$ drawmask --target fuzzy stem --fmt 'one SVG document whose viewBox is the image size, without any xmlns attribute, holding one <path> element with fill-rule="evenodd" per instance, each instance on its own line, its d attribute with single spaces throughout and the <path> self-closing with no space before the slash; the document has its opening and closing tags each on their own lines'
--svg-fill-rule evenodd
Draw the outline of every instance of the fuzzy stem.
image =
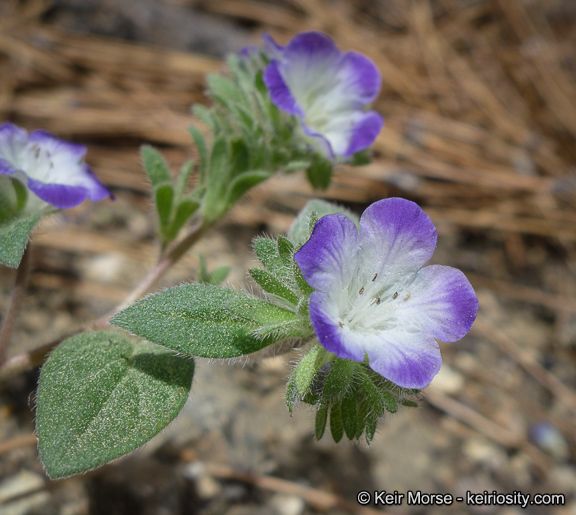
<svg viewBox="0 0 576 515">
<path fill-rule="evenodd" d="M 14 286 L 4 320 L 0 332 L 0 365 L 4 364 L 14 328 L 24 299 L 28 280 L 30 265 L 30 254 L 31 256 L 30 245 L 25 250 L 17 270 Z"/>
<path fill-rule="evenodd" d="M 162 254 L 154 267 L 117 307 L 99 319 L 84 326 L 80 330 L 93 330 L 102 329 L 110 326 L 109 320 L 114 314 L 130 305 L 148 292 L 164 275 L 210 228 L 212 224 L 198 222 L 192 229 L 188 235 L 177 243 L 173 247 Z M 11 358 L 0 366 L 0 381 L 40 365 L 45 361 L 48 355 L 60 342 L 79 331 L 75 331 L 60 337 L 38 348 Z"/>
</svg>

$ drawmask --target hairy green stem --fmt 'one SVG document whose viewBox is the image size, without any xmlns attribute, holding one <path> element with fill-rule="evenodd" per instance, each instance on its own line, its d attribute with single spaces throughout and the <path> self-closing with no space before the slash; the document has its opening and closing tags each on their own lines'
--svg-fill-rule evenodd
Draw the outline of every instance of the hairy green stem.
<svg viewBox="0 0 576 515">
<path fill-rule="evenodd" d="M 163 253 L 154 267 L 117 307 L 99 319 L 84 326 L 81 330 L 93 330 L 102 329 L 110 326 L 109 320 L 116 313 L 127 307 L 147 293 L 182 256 L 210 229 L 213 224 L 209 224 L 199 221 L 191 230 L 188 235 Z M 0 366 L 0 380 L 6 379 L 42 364 L 53 349 L 65 339 L 73 335 L 78 331 L 60 337 L 38 348 L 11 358 Z M 4 325 L 9 320 L 15 296 L 14 292 L 10 308 Z M 8 339 L 13 328 L 9 328 Z M 3 326 L 2 335 L 5 333 Z"/>
<path fill-rule="evenodd" d="M 24 251 L 21 261 L 17 270 L 14 286 L 4 320 L 0 332 L 0 365 L 6 361 L 6 357 L 18 315 L 20 311 L 25 295 L 27 285 L 30 266 L 30 244 Z"/>
</svg>

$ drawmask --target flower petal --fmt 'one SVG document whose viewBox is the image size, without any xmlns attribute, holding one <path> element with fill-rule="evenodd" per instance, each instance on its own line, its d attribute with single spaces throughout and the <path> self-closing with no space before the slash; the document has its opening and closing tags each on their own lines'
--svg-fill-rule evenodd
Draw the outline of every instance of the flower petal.
<svg viewBox="0 0 576 515">
<path fill-rule="evenodd" d="M 41 199 L 59 209 L 65 209 L 77 206 L 83 202 L 88 196 L 86 189 L 80 186 L 74 186 L 59 184 L 46 184 L 36 180 L 28 178 L 28 188 Z"/>
<path fill-rule="evenodd" d="M 440 369 L 442 360 L 438 344 L 432 336 L 421 333 L 411 333 L 399 330 L 392 330 L 371 334 L 350 333 L 351 340 L 368 354 L 370 367 L 385 378 L 403 388 L 422 388 L 428 385 Z"/>
<path fill-rule="evenodd" d="M 337 306 L 330 302 L 326 294 L 319 292 L 313 292 L 310 299 L 309 311 L 313 327 L 320 343 L 329 351 L 344 359 L 351 359 L 357 361 L 364 361 L 364 352 L 351 336 L 349 327 L 341 327 L 338 320 Z"/>
<path fill-rule="evenodd" d="M 83 160 L 87 147 L 63 141 L 42 130 L 37 130 L 28 135 L 27 131 L 7 122 L 0 127 L 0 174 L 10 174 L 28 186 L 32 194 L 26 208 L 33 210 L 46 207 L 40 200 L 62 209 L 76 206 L 88 198 L 97 202 L 113 195 L 103 186 Z"/>
<path fill-rule="evenodd" d="M 389 198 L 374 203 L 366 209 L 360 219 L 361 273 L 366 277 L 378 274 L 377 283 L 381 285 L 389 285 L 420 269 L 430 260 L 436 247 L 437 239 L 437 232 L 433 223 L 426 213 L 415 203 L 401 198 Z"/>
<path fill-rule="evenodd" d="M 360 106 L 375 100 L 379 93 L 381 88 L 381 75 L 373 62 L 365 56 L 355 52 L 346 52 L 341 59 L 338 68 L 338 82 L 344 93 L 349 99 L 354 99 Z"/>
<path fill-rule="evenodd" d="M 332 145 L 328 139 L 323 135 L 313 130 L 304 123 L 301 123 L 302 127 L 306 135 L 309 136 L 316 146 L 322 153 L 325 156 L 329 159 L 334 159 L 335 155 Z"/>
<path fill-rule="evenodd" d="M 277 43 L 276 42 L 269 33 L 265 33 L 261 36 L 264 41 L 264 51 L 266 55 L 267 55 L 269 59 L 279 59 L 284 48 Z"/>
<path fill-rule="evenodd" d="M 37 130 L 30 133 L 29 141 L 37 144 L 52 154 L 63 153 L 80 161 L 87 154 L 87 148 L 83 145 L 76 144 L 64 141 L 57 138 L 45 131 L 41 130 Z"/>
<path fill-rule="evenodd" d="M 335 44 L 328 36 L 315 32 L 307 32 L 295 36 L 283 50 L 279 67 L 279 71 L 294 97 L 302 108 L 306 110 L 320 99 L 323 105 L 327 100 L 326 93 L 333 89 L 336 82 L 340 53 Z M 311 116 L 307 111 L 306 116 Z"/>
<path fill-rule="evenodd" d="M 346 150 L 340 154 L 344 157 L 350 156 L 359 151 L 369 147 L 373 143 L 380 132 L 384 124 L 383 117 L 374 111 L 369 111 L 361 114 L 350 132 L 350 136 L 348 140 L 348 146 Z"/>
<path fill-rule="evenodd" d="M 298 104 L 284 80 L 279 69 L 279 62 L 276 60 L 272 60 L 265 70 L 263 76 L 263 80 L 269 92 L 272 102 L 280 109 L 288 114 L 304 116 L 304 113 L 302 109 Z"/>
<path fill-rule="evenodd" d="M 308 284 L 313 288 L 325 293 L 332 293 L 339 296 L 342 290 L 347 284 L 357 265 L 358 241 L 358 232 L 356 226 L 347 216 L 337 214 L 323 216 L 316 224 L 309 240 L 294 254 L 294 258 Z"/>
<path fill-rule="evenodd" d="M 28 134 L 25 130 L 11 123 L 5 123 L 0 126 L 0 174 L 10 175 L 19 171 L 18 163 L 22 162 L 25 154 L 28 143 Z"/>
<path fill-rule="evenodd" d="M 452 342 L 458 340 L 470 331 L 478 311 L 478 299 L 469 281 L 461 271 L 452 267 L 437 265 L 431 265 L 418 271 L 413 282 L 409 287 L 410 297 L 405 301 L 398 300 L 395 312 L 397 319 L 402 322 L 402 329 L 412 332 L 419 331 L 429 334 L 443 341 Z"/>
<path fill-rule="evenodd" d="M 343 157 L 347 157 L 371 145 L 378 135 L 383 125 L 383 118 L 377 113 L 373 111 L 364 112 L 362 111 L 344 111 L 333 115 L 327 123 L 321 136 L 328 141 L 333 154 Z"/>
</svg>

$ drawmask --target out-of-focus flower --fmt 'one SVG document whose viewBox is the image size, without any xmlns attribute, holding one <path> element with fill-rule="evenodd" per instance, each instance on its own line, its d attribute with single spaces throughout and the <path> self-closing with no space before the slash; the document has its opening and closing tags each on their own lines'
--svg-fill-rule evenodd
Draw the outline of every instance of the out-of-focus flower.
<svg viewBox="0 0 576 515">
<path fill-rule="evenodd" d="M 381 76 L 372 61 L 360 54 L 353 52 L 340 52 L 333 41 L 326 35 L 316 32 L 298 34 L 284 48 L 275 43 L 270 36 L 266 36 L 265 52 L 271 60 L 264 72 L 263 78 L 273 102 L 282 111 L 300 118 L 303 133 L 314 142 L 328 158 L 345 158 L 372 145 L 383 125 L 383 119 L 377 112 L 365 110 L 365 106 L 377 98 L 381 85 Z"/>
<path fill-rule="evenodd" d="M 109 190 L 101 184 L 84 160 L 86 147 L 59 140 L 45 131 L 38 130 L 31 133 L 11 123 L 0 124 L 0 174 L 16 179 L 28 188 L 28 200 L 24 210 L 28 212 L 40 211 L 50 205 L 60 209 L 72 208 L 86 200 L 99 201 L 112 196 Z"/>
<path fill-rule="evenodd" d="M 313 327 L 320 343 L 329 351 L 344 359 L 363 361 L 368 355 L 370 367 L 391 382 L 406 388 L 422 388 L 428 385 L 441 366 L 441 355 L 436 339 L 452 342 L 462 338 L 470 329 L 477 315 L 478 301 L 472 286 L 460 270 L 446 266 L 434 265 L 423 267 L 433 255 L 437 240 L 437 232 L 431 220 L 417 204 L 400 198 L 380 200 L 368 207 L 360 219 L 359 228 L 347 217 L 339 214 L 325 216 L 318 221 L 310 238 L 294 256 L 308 284 L 317 291 L 311 294 L 309 310 Z"/>
</svg>

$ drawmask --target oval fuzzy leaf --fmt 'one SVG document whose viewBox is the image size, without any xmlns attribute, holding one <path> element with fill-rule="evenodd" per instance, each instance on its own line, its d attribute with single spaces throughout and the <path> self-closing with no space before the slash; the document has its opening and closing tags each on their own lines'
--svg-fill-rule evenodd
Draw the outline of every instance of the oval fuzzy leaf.
<svg viewBox="0 0 576 515">
<path fill-rule="evenodd" d="M 154 148 L 148 145 L 143 145 L 140 150 L 142 162 L 154 189 L 161 184 L 166 183 L 171 183 L 172 181 L 170 171 L 168 165 L 161 154 Z"/>
<path fill-rule="evenodd" d="M 52 352 L 42 370 L 38 389 L 36 423 L 40 456 L 51 478 L 60 478 L 87 471 L 126 454 L 147 442 L 171 422 L 180 411 L 188 397 L 194 372 L 194 360 L 180 357 L 167 350 L 149 343 L 136 340 L 114 331 L 99 331 L 80 334 L 66 340 Z"/>
<path fill-rule="evenodd" d="M 31 234 L 35 226 L 40 218 L 40 214 L 34 214 L 27 217 L 14 219 L 0 225 L 0 263 L 15 268 L 19 265 Z"/>
<path fill-rule="evenodd" d="M 257 351 L 278 340 L 275 335 L 284 330 L 298 320 L 297 314 L 242 292 L 221 287 L 202 284 L 195 284 L 171 288 L 141 300 L 117 314 L 111 319 L 111 323 L 158 344 L 186 354 L 210 358 L 227 358 L 240 356 Z"/>
</svg>

